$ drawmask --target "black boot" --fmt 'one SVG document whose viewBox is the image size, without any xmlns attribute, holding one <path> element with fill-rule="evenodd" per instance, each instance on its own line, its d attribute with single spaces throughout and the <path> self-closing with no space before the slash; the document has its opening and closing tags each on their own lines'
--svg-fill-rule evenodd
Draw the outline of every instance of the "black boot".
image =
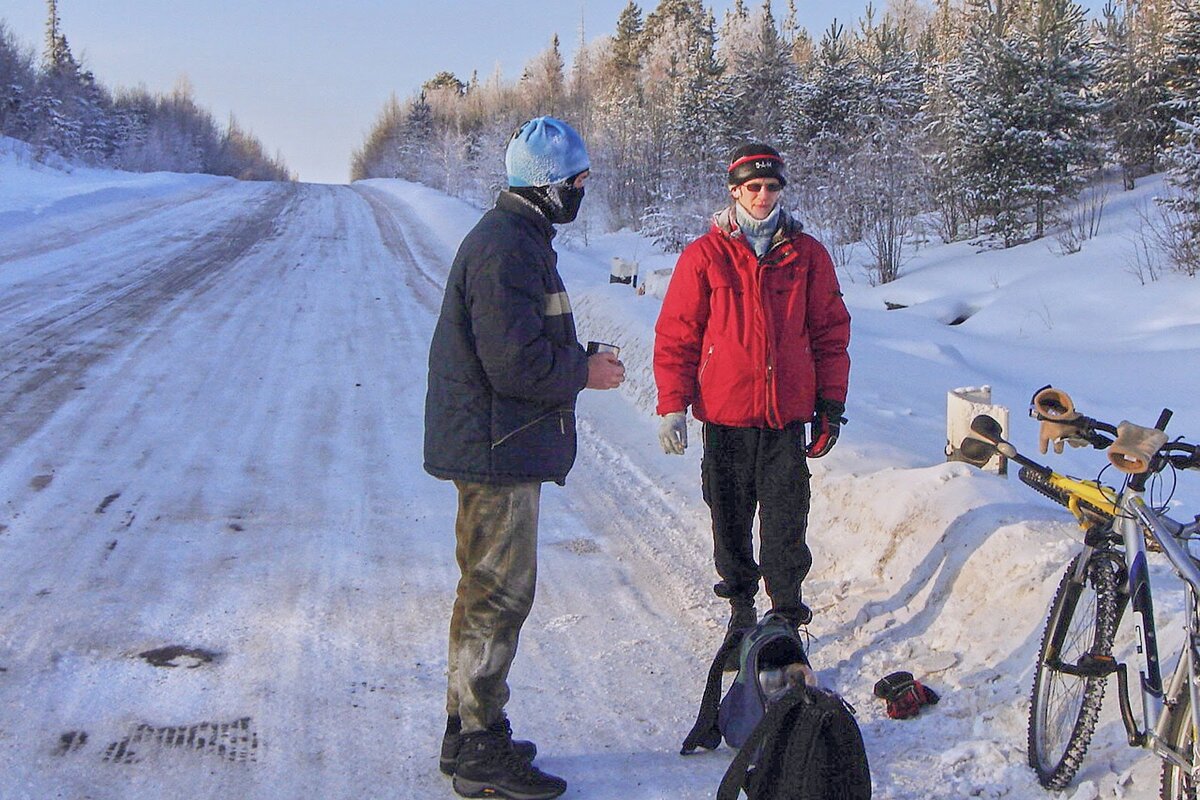
<svg viewBox="0 0 1200 800">
<path fill-rule="evenodd" d="M 727 628 L 727 636 L 737 630 L 745 631 L 754 628 L 758 622 L 753 596 L 738 595 L 730 598 L 731 610 L 730 618 Z M 727 655 L 724 666 L 724 671 L 730 672 L 737 671 L 740 666 L 740 648 L 734 648 Z"/>
<path fill-rule="evenodd" d="M 780 607 L 774 605 L 771 612 L 780 615 L 788 619 L 797 628 L 810 624 L 813 618 L 813 612 L 807 605 L 802 602 L 798 601 L 796 603 Z"/>
<path fill-rule="evenodd" d="M 457 717 L 448 717 L 445 731 L 442 742 L 439 763 L 439 767 L 442 773 L 448 775 L 453 775 L 456 761 L 461 745 L 461 719 Z M 529 762 L 533 761 L 537 753 L 536 745 L 532 741 L 518 740 L 511 740 L 512 730 L 507 716 L 502 718 L 488 727 L 491 731 L 502 733 L 510 738 L 513 748 L 517 755 Z"/>
<path fill-rule="evenodd" d="M 730 619 L 727 628 L 729 632 L 739 629 L 746 629 L 753 628 L 759 623 L 753 599 L 741 596 L 730 599 L 731 609 Z"/>
<path fill-rule="evenodd" d="M 460 796 L 472 798 L 495 797 L 511 800 L 552 800 L 565 792 L 567 785 L 563 779 L 542 772 L 514 751 L 511 739 L 499 732 L 488 730 L 463 734 L 454 770 L 453 787 Z"/>
</svg>

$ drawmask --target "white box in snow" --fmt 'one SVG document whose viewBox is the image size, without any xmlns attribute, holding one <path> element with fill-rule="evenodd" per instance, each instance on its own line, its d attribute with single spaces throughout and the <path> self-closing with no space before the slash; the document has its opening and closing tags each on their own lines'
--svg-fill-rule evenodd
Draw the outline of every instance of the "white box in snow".
<svg viewBox="0 0 1200 800">
<path fill-rule="evenodd" d="M 978 414 L 987 414 L 998 421 L 1007 439 L 1009 424 L 1009 412 L 1006 407 L 991 403 L 991 387 L 986 385 L 981 387 L 963 387 L 951 390 L 947 395 L 947 438 L 946 451 L 947 459 L 951 461 L 968 461 L 960 454 L 959 447 L 964 438 L 980 438 L 971 431 L 971 422 Z M 1007 459 L 998 454 L 979 468 L 1000 475 L 1007 475 Z"/>
<path fill-rule="evenodd" d="M 611 260 L 611 264 L 610 283 L 619 283 L 630 284 L 636 288 L 637 282 L 639 264 L 637 261 L 625 259 L 615 255 Z"/>
</svg>

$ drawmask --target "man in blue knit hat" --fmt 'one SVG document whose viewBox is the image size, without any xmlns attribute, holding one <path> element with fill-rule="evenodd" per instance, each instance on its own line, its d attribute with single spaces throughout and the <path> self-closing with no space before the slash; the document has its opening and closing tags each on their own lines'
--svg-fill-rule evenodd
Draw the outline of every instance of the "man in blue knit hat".
<svg viewBox="0 0 1200 800">
<path fill-rule="evenodd" d="M 509 697 L 508 677 L 521 629 L 534 601 L 538 515 L 542 482 L 563 484 L 576 456 L 575 401 L 582 389 L 613 389 L 624 380 L 624 367 L 611 352 L 589 356 L 577 340 L 571 308 L 551 244 L 555 226 L 575 220 L 591 165 L 582 139 L 569 125 L 551 117 L 538 117 L 523 124 L 510 139 L 505 158 L 509 186 L 462 242 L 449 272 L 443 303 L 431 344 L 425 420 L 424 469 L 435 477 L 454 481 L 457 490 L 456 555 L 461 574 L 450 622 L 446 727 L 439 764 L 461 796 L 548 800 L 564 793 L 567 782 L 532 765 L 537 750 L 533 742 L 514 740 L 504 708 Z"/>
</svg>

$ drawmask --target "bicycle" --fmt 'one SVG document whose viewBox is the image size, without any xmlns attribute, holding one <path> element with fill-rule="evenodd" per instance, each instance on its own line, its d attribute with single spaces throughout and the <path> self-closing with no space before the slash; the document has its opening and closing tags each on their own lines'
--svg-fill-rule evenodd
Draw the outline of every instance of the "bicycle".
<svg viewBox="0 0 1200 800">
<path fill-rule="evenodd" d="M 1057 790 L 1067 787 L 1080 767 L 1094 732 L 1108 676 L 1117 675 L 1120 712 L 1130 746 L 1147 748 L 1163 761 L 1160 796 L 1164 800 L 1197 799 L 1200 775 L 1200 560 L 1189 553 L 1188 540 L 1200 540 L 1200 515 L 1185 525 L 1146 503 L 1147 484 L 1166 469 L 1200 469 L 1200 446 L 1180 440 L 1168 441 L 1164 431 L 1173 412 L 1164 408 L 1154 429 L 1123 422 L 1116 426 L 1078 414 L 1068 394 L 1047 386 L 1035 394 L 1029 412 L 1040 421 L 1041 453 L 1051 441 L 1059 454 L 1064 443 L 1108 450 L 1110 463 L 1126 476 L 1120 489 L 1058 473 L 1024 455 L 1005 439 L 999 422 L 983 414 L 972 420 L 971 431 L 980 438 L 963 440 L 962 453 L 980 466 L 997 453 L 1020 465 L 1018 476 L 1023 483 L 1070 509 L 1084 531 L 1084 545 L 1066 569 L 1050 605 L 1040 647 L 1031 695 L 1028 732 L 1028 760 L 1043 787 Z M 1174 668 L 1164 684 L 1160 662 L 1147 552 L 1161 550 L 1186 589 L 1186 635 Z M 1128 667 L 1113 655 L 1113 643 L 1126 607 L 1132 611 L 1132 632 L 1142 716 L 1136 719 L 1131 699 Z"/>
</svg>

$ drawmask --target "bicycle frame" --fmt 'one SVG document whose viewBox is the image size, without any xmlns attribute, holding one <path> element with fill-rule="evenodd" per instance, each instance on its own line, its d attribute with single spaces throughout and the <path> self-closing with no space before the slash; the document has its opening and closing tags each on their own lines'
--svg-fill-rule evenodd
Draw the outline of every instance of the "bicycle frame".
<svg viewBox="0 0 1200 800">
<path fill-rule="evenodd" d="M 1146 483 L 1165 468 L 1200 469 L 1200 445 L 1180 440 L 1168 442 L 1164 432 L 1172 412 L 1164 408 L 1153 430 L 1122 422 L 1119 427 L 1077 414 L 1067 394 L 1048 386 L 1034 394 L 1030 414 L 1042 421 L 1041 452 L 1052 439 L 1060 453 L 1062 440 L 1108 450 L 1110 462 L 1129 476 L 1119 492 L 1100 483 L 1059 474 L 1021 454 L 1004 436 L 1000 423 L 985 414 L 972 419 L 971 430 L 985 442 L 978 447 L 965 440 L 959 448 L 978 464 L 991 450 L 1021 464 L 1020 480 L 1068 508 L 1085 531 L 1084 546 L 1056 592 L 1046 624 L 1030 705 L 1029 762 L 1044 787 L 1063 790 L 1074 776 L 1088 747 L 1103 697 L 1104 678 L 1116 672 L 1121 716 L 1131 746 L 1149 749 L 1164 762 L 1162 797 L 1194 797 L 1200 776 L 1200 558 L 1193 557 L 1188 540 L 1200 538 L 1200 515 L 1186 525 L 1145 504 Z M 1165 685 L 1158 643 L 1148 553 L 1162 551 L 1183 584 L 1186 601 L 1185 639 Z M 1134 717 L 1127 664 L 1119 661 L 1112 645 L 1127 605 L 1136 649 L 1129 660 L 1137 672 L 1142 718 Z M 1096 605 L 1082 611 L 1083 628 L 1075 628 L 1076 604 L 1090 586 Z M 1075 679 L 1060 691 L 1054 674 Z M 1094 625 L 1089 631 L 1087 621 L 1092 613 Z"/>
<path fill-rule="evenodd" d="M 1179 537 L 1187 537 L 1200 531 L 1200 520 L 1184 525 L 1147 507 L 1140 491 L 1128 487 L 1119 497 L 1118 507 L 1126 513 L 1116 518 L 1114 528 L 1122 537 L 1127 574 L 1126 592 L 1130 601 L 1135 632 L 1139 639 L 1137 654 L 1142 710 L 1142 726 L 1140 731 L 1130 713 L 1127 678 L 1119 672 L 1119 686 L 1122 715 L 1131 745 L 1149 748 L 1161 758 L 1171 761 L 1194 776 L 1200 776 L 1200 766 L 1187 761 L 1166 742 L 1166 736 L 1173 726 L 1173 714 L 1180 710 L 1183 691 L 1188 693 L 1188 712 L 1193 730 L 1200 730 L 1200 678 L 1197 674 L 1197 636 L 1196 601 L 1200 594 L 1200 569 Z M 1185 584 L 1187 616 L 1186 639 L 1164 691 L 1153 609 L 1149 570 L 1143 531 L 1147 531 L 1160 546 L 1178 576 Z"/>
<path fill-rule="evenodd" d="M 1073 579 L 1082 584 L 1094 552 L 1108 550 L 1124 569 L 1124 584 L 1121 594 L 1129 602 L 1137 645 L 1135 654 L 1142 714 L 1140 727 L 1133 714 L 1126 663 L 1112 667 L 1118 678 L 1118 701 L 1130 746 L 1149 749 L 1162 759 L 1168 760 L 1200 778 L 1200 764 L 1192 764 L 1166 742 L 1174 723 L 1174 714 L 1182 709 L 1183 692 L 1189 693 L 1187 707 L 1193 729 L 1200 732 L 1200 655 L 1200 622 L 1197 618 L 1196 602 L 1200 595 L 1200 567 L 1179 539 L 1200 533 L 1200 518 L 1185 525 L 1147 507 L 1141 491 L 1129 486 L 1115 494 L 1092 481 L 1084 481 L 1055 473 L 1045 476 L 1048 483 L 1072 496 L 1096 504 L 1099 499 L 1107 500 L 1113 513 L 1113 532 L 1120 536 L 1123 552 L 1104 544 L 1086 544 Z M 1158 543 L 1185 587 L 1187 615 L 1187 638 L 1164 690 L 1144 530 Z M 1074 505 L 1070 509 L 1082 523 L 1086 519 L 1083 512 Z"/>
<path fill-rule="evenodd" d="M 1140 729 L 1132 711 L 1126 664 L 1116 665 L 1121 713 L 1130 746 L 1149 748 L 1159 757 L 1170 761 L 1194 776 L 1200 777 L 1200 764 L 1192 764 L 1167 743 L 1166 738 L 1174 726 L 1174 714 L 1180 710 L 1183 691 L 1188 693 L 1187 707 L 1193 730 L 1200 730 L 1200 677 L 1197 673 L 1200 626 L 1196 613 L 1196 601 L 1200 596 L 1200 568 L 1180 539 L 1200 532 L 1200 518 L 1185 525 L 1150 508 L 1137 488 L 1129 486 L 1114 497 L 1096 484 L 1052 473 L 1047 481 L 1075 498 L 1082 497 L 1094 504 L 1099 497 L 1110 501 L 1114 514 L 1113 531 L 1120 536 L 1124 551 L 1119 553 L 1124 569 L 1124 585 L 1122 594 L 1129 602 L 1137 644 L 1136 655 L 1142 715 Z M 1153 607 L 1145 531 L 1158 543 L 1177 574 L 1184 583 L 1188 610 L 1186 639 L 1174 669 L 1164 689 Z M 1093 553 L 1104 546 L 1088 544 L 1074 580 L 1082 582 Z M 1073 506 L 1071 511 L 1083 522 L 1084 514 Z"/>
</svg>

